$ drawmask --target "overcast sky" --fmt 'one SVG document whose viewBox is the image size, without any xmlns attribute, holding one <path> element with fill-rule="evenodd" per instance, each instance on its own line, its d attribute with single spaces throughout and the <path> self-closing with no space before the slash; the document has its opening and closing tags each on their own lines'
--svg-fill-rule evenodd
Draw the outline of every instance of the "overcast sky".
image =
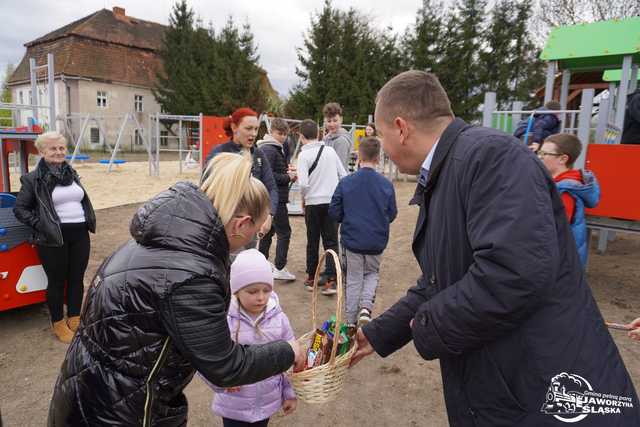
<svg viewBox="0 0 640 427">
<path fill-rule="evenodd" d="M 323 0 L 237 0 L 227 1 L 187 0 L 189 4 L 204 23 L 213 22 L 214 28 L 218 29 L 222 27 L 228 15 L 232 15 L 238 23 L 249 21 L 257 42 L 261 65 L 265 68 L 274 87 L 284 96 L 297 81 L 295 70 L 297 60 L 295 47 L 302 47 L 303 34 L 309 27 L 311 15 L 322 8 Z M 126 8 L 126 15 L 168 25 L 168 19 L 174 0 L 55 0 L 0 0 L 2 13 L 2 23 L 0 31 L 0 82 L 3 78 L 7 63 L 18 64 L 25 52 L 24 44 L 73 21 L 88 15 L 102 8 L 111 9 L 114 5 Z M 405 28 L 414 21 L 421 0 L 334 0 L 334 6 L 345 9 L 352 6 L 371 17 L 376 26 L 382 29 L 390 25 L 394 28 L 394 32 L 404 32 Z"/>
</svg>

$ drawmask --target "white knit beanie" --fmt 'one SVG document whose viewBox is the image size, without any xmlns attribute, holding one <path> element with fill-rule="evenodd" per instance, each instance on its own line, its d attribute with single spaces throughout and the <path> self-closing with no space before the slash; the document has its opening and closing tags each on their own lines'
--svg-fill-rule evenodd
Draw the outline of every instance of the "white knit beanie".
<svg viewBox="0 0 640 427">
<path fill-rule="evenodd" d="M 270 264 L 263 254 L 256 249 L 249 249 L 239 253 L 231 266 L 230 279 L 231 291 L 233 295 L 243 288 L 258 283 L 267 284 L 273 289 L 273 273 Z"/>
</svg>

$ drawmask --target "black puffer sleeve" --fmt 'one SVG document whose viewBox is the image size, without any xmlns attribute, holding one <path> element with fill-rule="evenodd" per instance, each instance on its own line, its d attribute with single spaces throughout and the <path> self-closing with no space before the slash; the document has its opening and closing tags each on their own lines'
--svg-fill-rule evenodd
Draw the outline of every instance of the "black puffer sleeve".
<svg viewBox="0 0 640 427">
<path fill-rule="evenodd" d="M 262 166 L 260 170 L 261 176 L 257 177 L 265 186 L 270 195 L 271 211 L 272 216 L 277 212 L 278 202 L 278 192 L 276 182 L 273 175 L 270 163 L 264 153 L 260 148 L 256 147 L 255 150 L 255 156 L 261 159 L 262 163 Z"/>
<path fill-rule="evenodd" d="M 221 284 L 210 278 L 200 278 L 176 286 L 166 298 L 161 313 L 162 320 L 173 343 L 184 357 L 189 360 L 194 368 L 213 384 L 222 387 L 228 387 L 254 383 L 285 371 L 294 363 L 294 353 L 287 341 L 277 341 L 262 345 L 239 345 L 232 341 L 227 321 L 226 307 Z"/>
<path fill-rule="evenodd" d="M 21 189 L 17 196 L 15 205 L 13 211 L 16 218 L 24 224 L 36 229 L 39 219 L 37 214 L 35 190 L 32 182 L 27 175 L 20 177 L 21 183 Z"/>
<path fill-rule="evenodd" d="M 268 145 L 266 146 L 262 146 L 260 147 L 263 153 L 271 167 L 273 177 L 277 185 L 287 185 L 290 181 L 290 176 L 286 173 L 281 173 L 276 171 L 278 163 L 278 156 L 280 155 L 277 148 Z"/>
</svg>

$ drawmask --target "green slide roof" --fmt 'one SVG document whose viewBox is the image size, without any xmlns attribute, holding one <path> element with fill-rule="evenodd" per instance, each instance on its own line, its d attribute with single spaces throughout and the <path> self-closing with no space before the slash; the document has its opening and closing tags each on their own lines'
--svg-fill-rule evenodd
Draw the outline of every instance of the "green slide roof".
<svg viewBox="0 0 640 427">
<path fill-rule="evenodd" d="M 598 69 L 617 68 L 621 67 L 624 55 L 633 55 L 633 63 L 640 64 L 640 17 L 610 20 L 585 24 L 557 27 L 552 30 L 541 54 L 541 59 L 548 61 L 558 61 L 561 69 Z"/>
<path fill-rule="evenodd" d="M 604 81 L 613 82 L 618 82 L 622 79 L 621 78 L 622 71 L 619 69 L 616 70 L 606 70 L 603 74 L 603 79 Z M 640 73 L 638 73 L 638 80 L 640 80 Z"/>
</svg>

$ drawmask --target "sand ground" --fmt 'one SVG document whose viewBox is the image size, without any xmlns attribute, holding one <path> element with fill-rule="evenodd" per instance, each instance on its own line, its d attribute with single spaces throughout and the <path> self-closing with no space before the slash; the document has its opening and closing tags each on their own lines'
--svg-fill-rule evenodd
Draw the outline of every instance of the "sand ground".
<svg viewBox="0 0 640 427">
<path fill-rule="evenodd" d="M 442 385 L 438 362 L 423 361 L 410 343 L 404 349 L 385 359 L 376 356 L 368 358 L 350 372 L 345 388 L 334 403 L 323 405 L 299 404 L 298 410 L 291 416 L 276 415 L 271 425 L 278 426 L 417 426 L 448 426 L 442 394 Z M 46 307 L 39 305 L 0 313 L 0 406 L 5 426 L 45 426 L 49 400 L 66 347 L 54 339 L 50 332 Z M 162 162 L 160 178 L 148 178 L 146 163 L 127 163 L 111 174 L 106 174 L 104 165 L 88 164 L 77 168 L 97 210 L 98 233 L 92 237 L 92 253 L 85 281 L 89 281 L 101 261 L 129 238 L 128 229 L 129 221 L 139 204 L 178 180 L 197 180 L 197 170 L 178 177 L 177 162 Z M 621 322 L 627 322 L 640 315 L 640 238 L 621 234 L 603 255 L 592 253 L 588 275 L 589 283 L 606 319 Z M 392 227 L 391 239 L 382 264 L 380 284 L 374 316 L 392 304 L 414 283 L 420 273 L 409 247 L 418 210 L 406 205 L 414 188 L 411 183 L 396 183 L 399 215 Z M 297 335 L 307 332 L 310 327 L 310 294 L 302 288 L 306 234 L 302 217 L 292 217 L 293 235 L 290 252 L 289 269 L 298 276 L 297 282 L 275 285 L 283 307 L 290 318 Z M 189 426 L 220 426 L 221 422 L 209 410 L 212 392 L 196 377 L 186 390 L 190 405 Z M 614 337 L 628 369 L 636 384 L 640 384 L 640 344 L 630 341 L 621 332 L 614 332 Z M 335 300 L 321 295 L 319 302 L 320 318 L 328 317 L 335 308 Z"/>
</svg>

